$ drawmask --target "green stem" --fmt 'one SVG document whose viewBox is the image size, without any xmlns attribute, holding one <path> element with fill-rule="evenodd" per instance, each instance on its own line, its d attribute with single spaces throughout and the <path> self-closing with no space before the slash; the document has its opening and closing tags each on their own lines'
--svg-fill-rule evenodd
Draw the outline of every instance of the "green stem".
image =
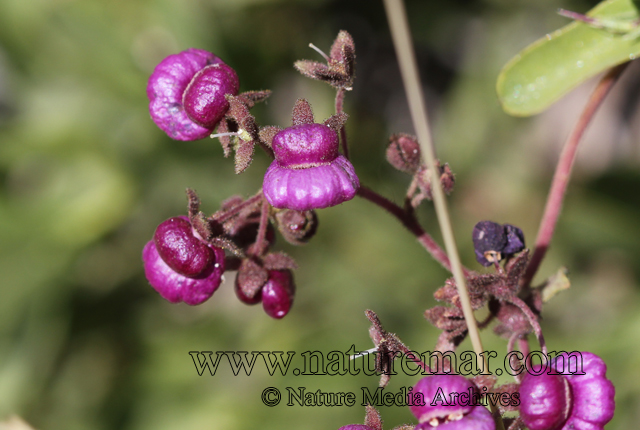
<svg viewBox="0 0 640 430">
<path fill-rule="evenodd" d="M 415 56 L 404 4 L 402 0 L 384 0 L 385 7 L 405 89 L 409 104 L 412 120 L 421 146 L 422 154 L 430 171 L 434 205 L 451 265 L 469 334 L 478 362 L 478 366 L 488 370 L 488 364 L 485 356 L 476 321 L 473 312 L 465 280 L 464 272 L 457 250 L 444 193 L 441 186 L 435 159 L 434 149 L 429 128 L 427 112 L 419 77 Z M 499 430 L 505 429 L 497 407 L 492 405 L 491 409 Z"/>
</svg>

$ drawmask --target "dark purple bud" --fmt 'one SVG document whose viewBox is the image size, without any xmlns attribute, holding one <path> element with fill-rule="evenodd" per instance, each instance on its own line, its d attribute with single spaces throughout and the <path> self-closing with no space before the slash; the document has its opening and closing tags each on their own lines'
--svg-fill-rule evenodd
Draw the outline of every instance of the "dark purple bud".
<svg viewBox="0 0 640 430">
<path fill-rule="evenodd" d="M 507 236 L 507 244 L 503 250 L 503 255 L 509 255 L 514 254 L 521 251 L 525 248 L 525 242 L 524 235 L 521 229 L 509 224 L 504 225 L 505 232 Z"/>
<path fill-rule="evenodd" d="M 209 267 L 211 263 L 215 258 L 214 254 L 207 244 L 194 236 L 193 230 L 188 218 L 183 216 L 168 219 L 159 225 L 156 230 L 154 236 L 154 241 L 159 255 L 170 268 L 182 275 L 189 277 L 196 277 Z"/>
<path fill-rule="evenodd" d="M 489 266 L 495 262 L 499 262 L 502 258 L 502 253 L 504 248 L 507 244 L 507 236 L 503 226 L 494 222 L 488 221 L 481 221 L 475 225 L 472 235 L 473 243 L 477 261 L 484 266 Z"/>
<path fill-rule="evenodd" d="M 284 209 L 276 212 L 275 217 L 278 229 L 287 241 L 295 245 L 301 245 L 307 243 L 316 233 L 318 225 L 318 219 L 315 211 L 299 211 L 288 209 Z"/>
<path fill-rule="evenodd" d="M 202 69 L 194 76 L 184 92 L 182 101 L 187 114 L 193 121 L 202 126 L 212 130 L 222 119 L 229 108 L 229 103 L 225 97 L 228 94 L 237 95 L 239 88 L 239 80 L 234 70 L 226 64 L 222 63 L 207 66 Z"/>
<path fill-rule="evenodd" d="M 215 101 L 211 109 L 206 107 L 206 102 L 201 103 L 192 97 L 188 97 L 189 104 L 197 108 L 192 110 L 197 113 L 196 118 L 206 119 L 201 123 L 208 123 L 204 127 L 189 117 L 183 104 L 183 99 L 186 91 L 193 78 L 203 69 L 209 66 L 218 65 L 220 70 L 227 70 L 227 84 L 221 84 L 220 79 L 216 80 L 211 89 L 215 94 L 233 88 L 237 94 L 237 77 L 234 72 L 212 53 L 192 48 L 185 51 L 169 56 L 156 66 L 148 81 L 147 94 L 150 101 L 149 107 L 151 116 L 154 122 L 173 139 L 187 141 L 201 139 L 211 134 L 216 124 L 211 124 L 212 120 L 220 114 L 220 118 L 225 112 L 220 113 L 217 106 L 221 106 L 222 101 L 216 96 Z M 205 99 L 211 100 L 211 94 L 206 91 L 205 74 L 201 83 L 195 84 L 193 88 L 194 94 L 206 95 Z"/>
<path fill-rule="evenodd" d="M 399 133 L 391 136 L 389 145 L 386 151 L 386 158 L 391 165 L 400 171 L 411 174 L 415 174 L 420 166 L 421 158 L 420 148 L 416 137 L 407 134 Z"/>
<path fill-rule="evenodd" d="M 295 285 L 291 271 L 287 270 L 273 270 L 268 272 L 269 276 L 268 280 L 262 289 L 262 297 L 263 307 L 266 313 L 271 317 L 277 319 L 283 318 L 289 311 L 293 303 L 295 291 Z"/>
</svg>

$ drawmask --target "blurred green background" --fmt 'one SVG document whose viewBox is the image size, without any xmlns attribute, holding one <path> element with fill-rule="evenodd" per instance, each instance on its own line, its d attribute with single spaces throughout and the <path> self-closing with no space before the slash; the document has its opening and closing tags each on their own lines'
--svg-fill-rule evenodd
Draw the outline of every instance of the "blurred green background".
<svg viewBox="0 0 640 430">
<path fill-rule="evenodd" d="M 383 161 L 389 133 L 412 131 L 381 1 L 173 0 L 1 0 L 0 17 L 0 421 L 16 413 L 38 429 L 317 429 L 333 429 L 363 420 L 364 407 L 264 407 L 259 397 L 265 387 L 306 387 L 310 390 L 353 391 L 360 401 L 360 387 L 376 388 L 375 377 L 270 377 L 262 367 L 249 377 L 235 377 L 224 364 L 216 376 L 197 376 L 189 350 L 341 351 L 371 348 L 364 309 L 376 310 L 388 330 L 396 333 L 415 351 L 431 350 L 438 334 L 421 315 L 435 303 L 432 294 L 448 276 L 394 219 L 362 199 L 319 212 L 320 230 L 308 246 L 295 248 L 279 240 L 278 247 L 298 259 L 296 303 L 288 316 L 279 322 L 268 318 L 260 308 L 241 305 L 232 292 L 233 273 L 209 301 L 198 307 L 168 304 L 147 284 L 142 270 L 141 249 L 162 220 L 186 212 L 185 187 L 197 189 L 205 211 L 212 212 L 231 194 L 251 195 L 259 188 L 269 159 L 260 152 L 247 172 L 237 177 L 217 141 L 173 142 L 149 119 L 145 87 L 153 67 L 165 56 L 193 46 L 214 52 L 239 73 L 242 91 L 269 88 L 275 94 L 254 112 L 260 124 L 287 126 L 294 101 L 303 96 L 312 103 L 318 120 L 331 116 L 334 93 L 329 86 L 302 78 L 291 66 L 296 59 L 321 59 L 307 46 L 310 41 L 327 51 L 340 28 L 353 34 L 357 51 L 357 80 L 346 101 L 352 158 L 363 183 L 400 202 L 409 180 Z M 457 173 L 457 186 L 449 202 L 464 264 L 477 270 L 469 235 L 475 222 L 484 219 L 517 224 L 532 243 L 559 150 L 594 82 L 581 86 L 546 113 L 530 119 L 512 119 L 500 110 L 493 85 L 501 66 L 527 44 L 567 22 L 553 12 L 559 7 L 583 12 L 594 5 L 594 1 L 522 0 L 458 0 L 445 2 L 414 0 L 407 3 L 440 158 Z M 604 357 L 617 390 L 617 413 L 608 429 L 632 429 L 640 419 L 640 169 L 640 67 L 632 65 L 603 107 L 585 139 L 553 245 L 537 279 L 541 281 L 566 264 L 573 284 L 545 307 L 543 327 L 550 350 L 589 350 Z M 414 420 L 407 408 L 389 407 L 381 410 L 387 429 Z M 428 203 L 419 213 L 427 228 L 439 239 L 433 210 Z M 484 335 L 485 348 L 505 352 L 506 342 L 487 330 Z M 417 379 L 401 375 L 391 380 L 390 391 L 414 384 Z"/>
</svg>

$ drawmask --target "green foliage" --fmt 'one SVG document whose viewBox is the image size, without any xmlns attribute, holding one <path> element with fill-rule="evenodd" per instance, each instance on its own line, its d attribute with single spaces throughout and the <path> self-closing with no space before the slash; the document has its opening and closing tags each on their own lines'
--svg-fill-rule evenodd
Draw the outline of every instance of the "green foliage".
<svg viewBox="0 0 640 430">
<path fill-rule="evenodd" d="M 581 22 L 574 22 L 541 38 L 516 55 L 502 70 L 497 80 L 497 91 L 504 110 L 513 116 L 527 116 L 540 113 L 572 89 L 587 79 L 613 66 L 635 59 L 640 53 L 640 32 L 633 22 L 639 18 L 638 10 L 633 0 L 605 0 L 586 14 L 601 21 L 608 28 L 596 28 Z"/>
</svg>

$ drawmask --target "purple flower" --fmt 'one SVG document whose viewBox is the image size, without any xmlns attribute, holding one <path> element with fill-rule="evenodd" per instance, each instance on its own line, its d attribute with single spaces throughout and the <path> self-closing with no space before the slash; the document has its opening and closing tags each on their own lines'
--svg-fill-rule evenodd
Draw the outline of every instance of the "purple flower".
<svg viewBox="0 0 640 430">
<path fill-rule="evenodd" d="M 147 94 L 150 101 L 149 107 L 151 116 L 154 122 L 173 139 L 186 141 L 200 139 L 210 135 L 230 107 L 225 97 L 226 94 L 238 95 L 239 83 L 236 72 L 212 53 L 202 50 L 191 48 L 185 51 L 169 56 L 157 65 L 149 79 L 147 87 Z"/>
<path fill-rule="evenodd" d="M 266 171 L 263 187 L 264 194 L 271 205 L 277 208 L 286 208 L 301 211 L 330 207 L 352 199 L 359 187 L 359 181 L 352 164 L 343 156 L 338 153 L 338 136 L 335 130 L 324 124 L 312 123 L 292 126 L 279 132 L 274 136 L 272 144 L 275 159 Z"/>
<path fill-rule="evenodd" d="M 507 245 L 503 249 L 503 255 L 510 255 L 519 252 L 525 248 L 525 242 L 524 235 L 521 229 L 509 224 L 504 224 L 505 233 L 507 236 Z"/>
<path fill-rule="evenodd" d="M 195 236 L 188 218 L 183 216 L 168 219 L 159 225 L 152 241 L 148 242 L 143 250 L 143 259 L 146 277 L 151 285 L 163 297 L 173 303 L 184 302 L 190 305 L 197 305 L 207 300 L 214 293 L 221 283 L 224 266 L 224 251 L 202 241 Z"/>
<path fill-rule="evenodd" d="M 480 398 L 476 388 L 471 381 L 459 375 L 431 375 L 423 378 L 414 386 L 413 397 L 417 393 L 421 393 L 424 399 L 424 405 L 410 405 L 411 412 L 417 417 L 420 423 L 414 430 L 425 430 L 435 428 L 442 430 L 495 430 L 495 423 L 489 411 L 483 406 L 479 404 Z M 454 396 L 449 395 L 456 392 Z"/>
<path fill-rule="evenodd" d="M 579 356 L 577 369 L 569 365 L 570 359 L 567 353 L 561 354 L 548 363 L 548 368 L 541 376 L 525 373 L 520 386 L 520 415 L 525 425 L 532 430 L 601 430 L 613 418 L 615 407 L 615 389 L 611 381 L 606 378 L 606 364 L 597 355 L 583 351 Z"/>
</svg>

